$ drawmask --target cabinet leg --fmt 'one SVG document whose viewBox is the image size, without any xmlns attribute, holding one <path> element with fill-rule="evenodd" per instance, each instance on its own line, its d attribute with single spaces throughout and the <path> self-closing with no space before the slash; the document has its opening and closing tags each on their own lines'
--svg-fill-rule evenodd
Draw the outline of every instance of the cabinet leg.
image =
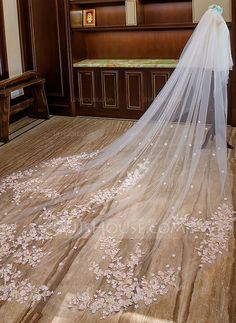
<svg viewBox="0 0 236 323">
<path fill-rule="evenodd" d="M 26 88 L 24 90 L 25 95 L 33 98 L 34 102 L 33 106 L 29 109 L 29 117 L 34 117 L 38 118 L 49 119 L 49 112 L 47 100 L 43 82 L 40 83 Z"/>
<path fill-rule="evenodd" d="M 0 97 L 0 141 L 5 143 L 9 141 L 9 132 L 10 114 L 10 96 L 6 96 L 8 97 Z"/>
</svg>

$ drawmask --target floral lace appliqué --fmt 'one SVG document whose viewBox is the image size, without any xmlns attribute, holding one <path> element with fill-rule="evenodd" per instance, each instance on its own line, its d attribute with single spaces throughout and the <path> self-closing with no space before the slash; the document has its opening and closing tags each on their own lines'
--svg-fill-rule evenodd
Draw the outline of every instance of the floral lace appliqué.
<svg viewBox="0 0 236 323">
<path fill-rule="evenodd" d="M 37 287 L 31 284 L 28 279 L 22 279 L 22 273 L 13 268 L 13 264 L 8 264 L 0 268 L 0 301 L 14 301 L 20 303 L 31 303 L 32 306 L 36 302 L 38 302 L 53 294 L 53 292 L 49 291 L 48 287 L 44 285 Z"/>
<path fill-rule="evenodd" d="M 183 225 L 190 233 L 195 234 L 195 239 L 198 240 L 197 233 L 204 234 L 204 238 L 196 248 L 197 252 L 201 259 L 200 267 L 204 264 L 209 264 L 213 263 L 216 259 L 218 254 L 222 254 L 222 252 L 228 250 L 228 244 L 231 234 L 232 236 L 233 223 L 236 218 L 234 215 L 235 213 L 232 208 L 227 205 L 228 204 L 222 203 L 212 215 L 210 219 L 205 221 L 203 219 L 190 217 L 190 215 L 185 215 L 181 216 L 177 215 L 173 217 L 173 225 Z"/>
<path fill-rule="evenodd" d="M 29 294 L 34 295 L 34 299 L 40 299 L 41 294 L 45 296 L 50 295 L 50 292 L 42 294 L 40 289 L 37 289 L 26 280 L 22 280 L 22 273 L 13 271 L 14 264 L 27 265 L 31 267 L 35 267 L 40 264 L 43 258 L 51 253 L 51 251 L 46 251 L 47 244 L 45 242 L 52 240 L 57 236 L 63 234 L 68 234 L 72 236 L 80 223 L 79 221 L 82 216 L 94 211 L 93 209 L 101 205 L 105 202 L 112 200 L 115 196 L 122 193 L 131 186 L 135 185 L 144 175 L 147 170 L 149 161 L 147 160 L 142 164 L 138 164 L 137 169 L 132 172 L 128 172 L 126 177 L 116 185 L 109 189 L 101 190 L 92 194 L 88 201 L 80 205 L 75 205 L 63 211 L 56 211 L 44 208 L 36 223 L 32 222 L 25 226 L 23 230 L 17 235 L 17 224 L 4 224 L 0 225 L 0 261 L 4 263 L 8 262 L 8 258 L 11 258 L 11 263 L 2 268 L 2 279 L 5 281 L 1 288 L 2 299 L 7 300 L 14 300 L 22 302 L 25 300 L 29 301 Z M 2 192 L 10 188 L 14 190 L 16 186 L 20 185 L 17 181 L 32 174 L 31 170 L 17 175 L 10 175 L 7 180 L 3 181 L 4 188 Z M 17 294 L 27 295 L 21 298 Z M 14 284 L 16 290 L 11 289 Z M 13 290 L 16 297 L 12 296 Z M 30 288 L 26 292 L 26 286 Z M 7 274 L 9 279 L 4 278 Z M 16 179 L 16 183 L 13 183 Z"/>
<path fill-rule="evenodd" d="M 55 190 L 50 189 L 43 187 L 39 187 L 44 183 L 45 179 L 42 173 L 39 177 L 33 178 L 29 178 L 34 175 L 34 173 L 40 169 L 49 168 L 54 168 L 60 166 L 64 168 L 76 171 L 80 170 L 82 165 L 81 160 L 88 160 L 98 155 L 99 151 L 95 151 L 90 153 L 80 153 L 82 154 L 72 156 L 55 158 L 48 161 L 43 162 L 27 170 L 15 172 L 8 176 L 2 179 L 0 183 L 0 196 L 9 190 L 13 192 L 12 202 L 19 205 L 24 194 L 29 193 L 38 195 L 40 194 L 50 199 L 58 197 L 60 194 Z M 34 198 L 31 195 L 30 198 Z"/>
<path fill-rule="evenodd" d="M 171 286 L 175 286 L 176 279 L 175 274 L 175 270 L 171 268 L 166 269 L 155 274 L 150 274 L 150 277 L 142 276 L 140 278 L 136 271 L 142 260 L 143 253 L 140 247 L 140 243 L 137 245 L 133 253 L 131 253 L 128 259 L 123 259 L 118 248 L 119 242 L 110 237 L 100 240 L 100 249 L 104 251 L 104 255 L 103 257 L 105 264 L 101 267 L 98 263 L 94 262 L 91 264 L 89 270 L 93 272 L 97 281 L 105 281 L 105 290 L 98 289 L 93 295 L 90 295 L 88 291 L 78 294 L 71 299 L 69 303 L 69 307 L 75 307 L 81 310 L 89 309 L 92 313 L 101 312 L 101 318 L 105 318 L 110 315 L 119 312 L 127 310 L 128 306 L 134 306 L 136 309 L 141 304 L 149 305 L 157 300 L 158 296 L 165 295 L 169 290 Z"/>
<path fill-rule="evenodd" d="M 144 159 L 133 171 L 127 172 L 126 176 L 109 188 L 105 188 L 93 193 L 83 204 L 75 204 L 62 211 L 56 211 L 44 207 L 36 221 L 30 223 L 23 228 L 18 228 L 16 224 L 0 224 L 0 260 L 3 265 L 0 269 L 0 300 L 16 301 L 22 303 L 35 302 L 44 299 L 52 294 L 47 286 L 37 287 L 31 284 L 29 280 L 23 278 L 23 274 L 15 269 L 16 265 L 36 267 L 41 263 L 43 258 L 50 254 L 50 241 L 59 235 L 66 234 L 73 235 L 80 226 L 82 217 L 90 213 L 95 213 L 97 208 L 107 202 L 111 201 L 116 197 L 125 193 L 128 188 L 136 186 L 145 175 L 149 167 L 149 159 Z M 148 305 L 157 300 L 158 296 L 166 294 L 171 286 L 175 286 L 176 279 L 175 274 L 176 270 L 168 265 L 165 269 L 141 278 L 138 274 L 138 267 L 142 261 L 143 253 L 138 243 L 134 251 L 126 260 L 122 258 L 118 242 L 111 238 L 105 238 L 100 243 L 100 248 L 104 253 L 102 257 L 102 264 L 92 263 L 89 268 L 95 276 L 96 280 L 105 282 L 106 290 L 98 290 L 92 295 L 87 291 L 77 295 L 70 301 L 70 306 L 75 306 L 82 310 L 88 308 L 93 313 L 100 312 L 103 318 L 111 314 L 125 310 L 132 305 L 136 308 L 143 303 Z M 227 249 L 228 243 L 232 230 L 232 226 L 235 219 L 233 210 L 227 204 L 221 204 L 210 220 L 205 220 L 191 217 L 187 215 L 173 217 L 173 221 L 184 226 L 191 233 L 203 233 L 206 237 L 198 245 L 196 249 L 201 259 L 201 264 L 214 262 L 217 255 Z M 26 193 L 46 195 L 50 199 L 59 196 L 59 192 L 48 189 L 44 189 L 40 187 L 44 180 L 43 176 L 32 178 L 39 168 L 56 167 L 60 166 L 71 169 L 77 172 L 82 165 L 81 161 L 93 158 L 98 152 L 88 154 L 84 153 L 77 156 L 58 158 L 42 163 L 27 171 L 19 171 L 8 176 L 0 182 L 0 196 L 9 190 L 13 192 L 13 203 L 20 204 L 22 196 Z"/>
<path fill-rule="evenodd" d="M 48 167 L 57 167 L 61 165 L 63 165 L 63 167 L 76 171 L 77 171 L 81 170 L 81 166 L 83 165 L 81 162 L 81 160 L 87 160 L 91 159 L 95 157 L 99 154 L 100 151 L 98 150 L 90 153 L 88 153 L 84 152 L 78 155 L 63 157 L 54 158 L 48 161 L 42 162 L 39 167 L 43 168 Z"/>
</svg>

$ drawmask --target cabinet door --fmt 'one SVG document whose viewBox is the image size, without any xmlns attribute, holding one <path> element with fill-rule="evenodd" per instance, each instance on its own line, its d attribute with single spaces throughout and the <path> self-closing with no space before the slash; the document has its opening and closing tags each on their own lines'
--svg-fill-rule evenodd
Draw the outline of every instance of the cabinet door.
<svg viewBox="0 0 236 323">
<path fill-rule="evenodd" d="M 101 73 L 101 77 L 102 97 L 102 108 L 107 109 L 119 109 L 119 97 L 120 93 L 119 88 L 119 72 L 116 70 L 102 70 Z"/>
<path fill-rule="evenodd" d="M 88 68 L 75 68 L 76 78 L 76 96 L 78 104 L 78 114 L 81 115 L 97 116 L 102 117 L 118 117 L 123 115 L 120 109 L 121 105 L 120 94 L 122 92 L 120 89 L 121 80 L 119 71 L 114 69 Z"/>
<path fill-rule="evenodd" d="M 95 108 L 96 106 L 96 98 L 95 79 L 95 74 L 94 70 L 81 70 L 83 71 L 78 71 L 78 78 L 79 104 L 81 107 L 90 108 Z"/>
<path fill-rule="evenodd" d="M 147 88 L 146 73 L 143 71 L 135 71 L 129 70 L 131 71 L 125 71 L 126 101 L 126 110 L 144 111 L 146 107 L 146 100 L 145 100 L 147 92 Z"/>
<path fill-rule="evenodd" d="M 164 71 L 158 70 L 160 71 L 152 71 L 151 74 L 151 91 L 150 95 L 151 103 L 154 99 L 159 93 L 162 89 L 170 77 L 171 71 Z"/>
</svg>

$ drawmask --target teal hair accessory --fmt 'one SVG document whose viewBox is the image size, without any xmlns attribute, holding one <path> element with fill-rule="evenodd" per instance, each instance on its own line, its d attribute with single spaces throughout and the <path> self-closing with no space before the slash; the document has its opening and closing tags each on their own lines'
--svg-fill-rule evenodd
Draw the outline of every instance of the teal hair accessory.
<svg viewBox="0 0 236 323">
<path fill-rule="evenodd" d="M 218 14 L 222 15 L 223 13 L 223 8 L 218 5 L 214 4 L 210 6 L 209 5 L 209 9 L 211 9 L 215 10 Z"/>
</svg>

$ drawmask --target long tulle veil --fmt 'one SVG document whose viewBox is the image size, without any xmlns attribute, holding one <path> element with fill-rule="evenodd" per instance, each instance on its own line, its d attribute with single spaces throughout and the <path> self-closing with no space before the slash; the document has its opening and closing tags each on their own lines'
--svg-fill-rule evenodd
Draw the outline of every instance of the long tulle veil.
<svg viewBox="0 0 236 323">
<path fill-rule="evenodd" d="M 4 308 L 10 310 L 13 301 L 19 312 L 29 305 L 34 308 L 49 299 L 59 303 L 63 297 L 55 292 L 59 283 L 59 271 L 64 269 L 69 272 L 73 269 L 77 274 L 64 281 L 63 292 L 69 307 L 93 313 L 97 312 L 103 317 L 125 310 L 132 305 L 136 308 L 142 304 L 149 305 L 178 287 L 181 272 L 186 264 L 183 260 L 184 245 L 190 271 L 200 267 L 204 270 L 221 258 L 220 254 L 227 251 L 232 231 L 234 215 L 230 193 L 232 183 L 227 168 L 226 128 L 227 124 L 227 82 L 232 63 L 229 33 L 226 23 L 218 11 L 213 7 L 207 10 L 186 46 L 176 68 L 168 82 L 143 116 L 125 133 L 109 145 L 98 151 L 86 152 L 45 161 L 28 169 L 18 171 L 2 179 L 0 183 L 1 214 L 0 249 L 1 266 L 0 271 L 0 300 L 5 302 Z M 49 275 L 53 267 L 54 276 Z"/>
</svg>

